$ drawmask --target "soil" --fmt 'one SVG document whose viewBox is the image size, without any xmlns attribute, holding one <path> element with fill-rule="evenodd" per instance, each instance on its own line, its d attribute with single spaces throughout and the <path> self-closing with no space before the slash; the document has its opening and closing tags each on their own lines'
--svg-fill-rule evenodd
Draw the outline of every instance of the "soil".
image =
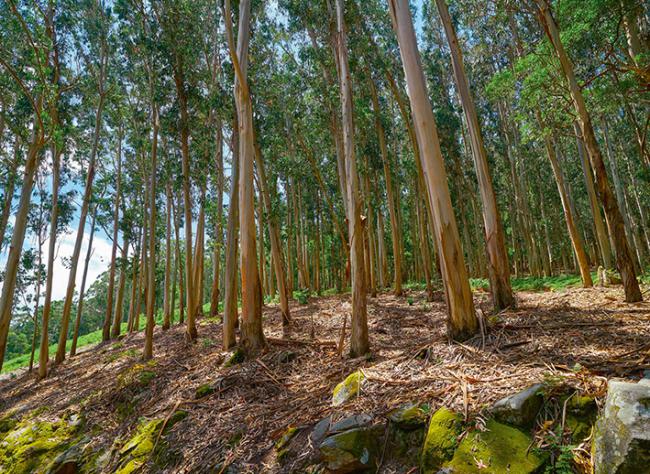
<svg viewBox="0 0 650 474">
<path fill-rule="evenodd" d="M 408 292 L 399 298 L 387 293 L 369 299 L 368 316 L 372 353 L 369 358 L 347 359 L 347 347 L 337 348 L 344 320 L 350 313 L 349 295 L 312 298 L 307 305 L 292 304 L 291 314 L 293 321 L 290 334 L 284 334 L 278 307 L 264 307 L 264 326 L 269 348 L 257 358 L 229 367 L 222 366 L 231 354 L 222 350 L 220 320 L 200 319 L 199 340 L 187 344 L 182 326 L 165 331 L 155 328 L 154 363 L 143 367 L 140 357 L 144 334 L 131 334 L 117 342 L 96 346 L 52 369 L 50 377 L 40 382 L 24 371 L 0 381 L 0 411 L 42 409 L 42 416 L 56 416 L 67 411 L 82 411 L 97 450 L 116 448 L 137 430 L 138 418 L 165 418 L 179 408 L 190 414 L 165 434 L 168 446 L 176 451 L 177 461 L 164 472 L 225 472 L 229 465 L 237 472 L 289 472 L 293 466 L 305 464 L 315 449 L 306 442 L 303 455 L 279 465 L 273 445 L 289 427 L 310 427 L 331 413 L 335 420 L 354 413 L 368 413 L 379 418 L 405 401 L 428 402 L 433 409 L 443 405 L 472 418 L 501 398 L 534 383 L 562 379 L 586 394 L 603 396 L 608 377 L 638 378 L 650 373 L 650 303 L 625 304 L 621 288 L 596 288 L 546 292 L 522 292 L 517 295 L 517 308 L 492 315 L 487 294 L 475 293 L 475 300 L 485 331 L 463 344 L 449 341 L 445 334 L 445 306 L 441 293 L 434 302 L 427 302 L 423 292 Z M 332 389 L 350 373 L 361 368 L 368 379 L 357 398 L 336 409 L 331 407 Z M 124 394 L 124 374 L 139 370 L 154 372 L 139 389 Z M 196 389 L 208 383 L 215 391 L 197 400 Z M 108 470 L 118 461 L 115 449 Z M 160 469 L 148 466 L 153 473 Z"/>
</svg>

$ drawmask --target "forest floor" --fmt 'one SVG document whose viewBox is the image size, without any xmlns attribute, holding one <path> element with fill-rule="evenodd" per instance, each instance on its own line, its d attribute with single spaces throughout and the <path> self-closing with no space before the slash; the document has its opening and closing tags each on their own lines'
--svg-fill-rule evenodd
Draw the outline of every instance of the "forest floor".
<svg viewBox="0 0 650 474">
<path fill-rule="evenodd" d="M 534 383 L 561 379 L 587 394 L 603 396 L 608 377 L 640 378 L 650 367 L 650 303 L 625 304 L 621 287 L 535 292 L 518 292 L 518 308 L 491 315 L 488 294 L 476 291 L 475 300 L 486 329 L 482 334 L 462 344 L 449 342 L 445 334 L 445 306 L 441 292 L 433 302 L 426 302 L 424 292 L 410 291 L 400 298 L 387 293 L 368 300 L 368 319 L 372 350 L 372 357 L 352 359 L 340 355 L 337 347 L 345 316 L 350 312 L 349 295 L 311 298 L 307 305 L 292 305 L 291 341 L 284 340 L 278 307 L 264 307 L 264 330 L 269 341 L 268 350 L 256 359 L 224 367 L 230 354 L 221 350 L 221 328 L 218 319 L 201 318 L 197 344 L 186 344 L 183 328 L 176 326 L 167 331 L 155 330 L 154 361 L 145 365 L 140 361 L 143 333 L 133 334 L 120 341 L 93 347 L 52 370 L 49 378 L 40 382 L 26 372 L 0 380 L 0 412 L 38 410 L 39 416 L 49 420 L 69 411 L 81 411 L 95 450 L 107 452 L 109 471 L 118 463 L 119 448 L 137 429 L 139 419 L 166 418 L 179 408 L 188 412 L 188 416 L 173 426 L 165 436 L 168 445 L 177 451 L 174 463 L 166 472 L 222 472 L 226 464 L 237 467 L 236 472 L 289 472 L 290 467 L 278 465 L 274 445 L 288 427 L 310 427 L 331 413 L 335 420 L 354 413 L 368 413 L 380 418 L 403 402 L 416 401 L 454 409 L 471 418 L 499 399 Z M 360 396 L 340 407 L 331 407 L 332 389 L 350 373 L 361 368 L 367 377 Z M 123 384 L 125 377 L 137 369 L 150 374 L 137 390 Z M 304 463 L 314 452 L 306 441 L 303 454 L 291 462 Z M 208 383 L 213 392 L 196 400 L 196 390 Z"/>
</svg>

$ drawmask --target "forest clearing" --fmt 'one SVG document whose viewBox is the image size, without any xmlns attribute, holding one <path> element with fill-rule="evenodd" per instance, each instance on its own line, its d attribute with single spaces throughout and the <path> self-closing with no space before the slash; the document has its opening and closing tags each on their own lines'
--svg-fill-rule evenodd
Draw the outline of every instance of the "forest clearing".
<svg viewBox="0 0 650 474">
<path fill-rule="evenodd" d="M 0 0 L 0 474 L 167 473 L 650 474 L 650 4 L 635 0 Z"/>
</svg>

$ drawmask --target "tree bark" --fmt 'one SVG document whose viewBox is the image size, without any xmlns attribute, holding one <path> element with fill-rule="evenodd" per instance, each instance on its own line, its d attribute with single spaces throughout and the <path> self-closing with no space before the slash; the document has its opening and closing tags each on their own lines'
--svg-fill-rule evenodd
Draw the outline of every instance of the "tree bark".
<svg viewBox="0 0 650 474">
<path fill-rule="evenodd" d="M 389 0 L 390 11 L 397 37 L 403 64 L 422 162 L 425 182 L 427 187 L 438 248 L 438 254 L 449 312 L 448 327 L 449 336 L 454 339 L 465 339 L 475 334 L 478 329 L 478 325 L 456 223 L 447 182 L 447 177 L 442 156 L 435 122 L 426 86 L 426 82 L 422 69 L 410 12 L 408 0 Z"/>
<path fill-rule="evenodd" d="M 515 301 L 510 282 L 510 269 L 506 250 L 504 233 L 493 187 L 480 125 L 464 67 L 462 53 L 447 7 L 446 0 L 435 0 L 446 34 L 451 53 L 451 58 L 455 81 L 470 135 L 470 146 L 473 156 L 483 209 L 483 218 L 486 237 L 486 244 L 489 261 L 489 270 L 490 284 L 494 307 L 497 312 L 514 305 Z"/>
<path fill-rule="evenodd" d="M 352 87 L 348 62 L 347 43 L 344 16 L 344 0 L 336 0 L 337 48 L 339 67 L 339 85 L 342 115 L 343 143 L 348 204 L 348 229 L 350 252 L 352 295 L 351 335 L 350 344 L 350 357 L 360 357 L 369 351 L 369 345 L 366 304 L 366 286 L 364 270 L 363 224 L 361 218 L 361 207 L 355 150 L 355 142 L 353 118 L 353 104 Z"/>
<path fill-rule="evenodd" d="M 117 163 L 116 190 L 114 206 L 113 221 L 113 238 L 107 296 L 106 311 L 102 334 L 102 341 L 108 341 L 111 337 L 114 338 L 119 334 L 119 327 L 117 328 L 118 334 L 109 334 L 111 328 L 110 326 L 113 314 L 113 301 L 116 265 L 116 258 L 118 242 L 119 220 L 119 211 L 121 191 L 121 168 L 122 156 L 121 152 L 122 140 L 122 130 L 120 126 L 118 130 Z M 111 330 L 116 331 L 115 326 Z"/>
<path fill-rule="evenodd" d="M 642 297 L 634 266 L 628 241 L 625 234 L 624 223 L 617 201 L 611 189 L 600 150 L 583 96 L 574 73 L 573 66 L 561 42 L 558 27 L 551 11 L 551 7 L 547 0 L 536 0 L 539 8 L 539 18 L 547 36 L 553 46 L 560 63 L 563 75 L 567 81 L 575 109 L 578 116 L 582 134 L 595 176 L 597 193 L 602 204 L 612 233 L 618 268 L 624 286 L 626 302 L 635 302 L 642 301 Z"/>
</svg>

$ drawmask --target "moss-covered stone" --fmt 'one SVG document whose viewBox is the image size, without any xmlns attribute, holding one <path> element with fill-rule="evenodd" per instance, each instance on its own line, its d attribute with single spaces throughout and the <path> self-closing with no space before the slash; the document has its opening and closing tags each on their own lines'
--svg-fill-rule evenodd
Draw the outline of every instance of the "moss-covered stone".
<svg viewBox="0 0 650 474">
<path fill-rule="evenodd" d="M 591 434 L 592 428 L 596 420 L 598 411 L 596 402 L 593 397 L 585 396 L 576 394 L 566 401 L 567 411 L 566 410 L 565 430 L 570 431 L 573 442 L 579 442 L 585 439 Z"/>
<path fill-rule="evenodd" d="M 376 466 L 376 459 L 380 445 L 381 447 L 380 438 L 381 432 L 373 427 L 354 428 L 353 429 L 332 435 L 325 439 L 321 444 L 319 448 L 321 460 L 329 470 L 338 473 L 362 472 L 370 469 Z"/>
<path fill-rule="evenodd" d="M 9 423 L 5 424 L 6 431 L 0 445 L 0 472 L 8 474 L 20 474 L 30 472 L 49 472 L 55 460 L 75 443 L 80 424 L 76 423 L 70 424 L 65 419 L 54 422 L 34 419 L 30 417 L 25 417 L 10 427 Z"/>
<path fill-rule="evenodd" d="M 138 470 L 148 462 L 152 457 L 156 457 L 165 459 L 170 457 L 167 451 L 168 447 L 165 441 L 162 437 L 173 425 L 187 416 L 187 412 L 178 410 L 169 418 L 163 428 L 164 420 L 160 419 L 146 420 L 141 421 L 134 435 L 126 441 L 119 450 L 120 459 L 117 467 L 116 474 L 129 474 Z"/>
<path fill-rule="evenodd" d="M 537 415 L 543 404 L 544 400 L 542 392 L 543 388 L 543 384 L 535 384 L 517 393 L 507 397 L 495 403 L 491 410 L 495 418 L 499 421 L 521 427 L 530 427 L 534 422 Z"/>
<path fill-rule="evenodd" d="M 238 346 L 226 360 L 223 365 L 224 368 L 232 367 L 233 366 L 245 362 L 245 353 L 243 349 Z"/>
<path fill-rule="evenodd" d="M 390 421 L 402 429 L 415 429 L 423 427 L 426 423 L 427 419 L 427 413 L 416 403 L 407 403 L 389 412 L 387 416 Z"/>
<path fill-rule="evenodd" d="M 431 474 L 436 473 L 443 463 L 451 459 L 458 444 L 457 440 L 462 431 L 462 427 L 461 423 L 462 419 L 460 415 L 442 407 L 432 415 L 424 442 L 420 458 L 421 474 Z"/>
<path fill-rule="evenodd" d="M 209 384 L 206 383 L 201 385 L 196 389 L 195 394 L 195 399 L 198 399 L 203 398 L 211 394 L 215 391 L 213 387 Z"/>
<path fill-rule="evenodd" d="M 18 424 L 18 420 L 15 411 L 9 411 L 0 416 L 0 440 L 2 440 L 7 433 L 13 430 L 16 425 Z"/>
<path fill-rule="evenodd" d="M 284 449 L 295 435 L 297 434 L 298 430 L 296 427 L 289 427 L 282 435 L 275 445 L 275 448 L 278 452 Z"/>
<path fill-rule="evenodd" d="M 531 437 L 516 428 L 500 423 L 494 420 L 489 420 L 486 426 L 487 431 L 474 431 L 468 434 L 461 442 L 456 450 L 452 459 L 443 466 L 455 474 L 468 474 L 472 473 L 489 474 L 500 474 L 504 473 L 517 474 L 531 474 L 539 472 L 544 466 L 546 458 L 529 449 L 532 442 Z"/>
<path fill-rule="evenodd" d="M 333 391 L 332 402 L 332 406 L 337 406 L 341 405 L 350 399 L 358 395 L 361 388 L 365 380 L 365 376 L 361 370 L 354 372 L 347 376 L 345 380 L 338 384 Z"/>
</svg>

